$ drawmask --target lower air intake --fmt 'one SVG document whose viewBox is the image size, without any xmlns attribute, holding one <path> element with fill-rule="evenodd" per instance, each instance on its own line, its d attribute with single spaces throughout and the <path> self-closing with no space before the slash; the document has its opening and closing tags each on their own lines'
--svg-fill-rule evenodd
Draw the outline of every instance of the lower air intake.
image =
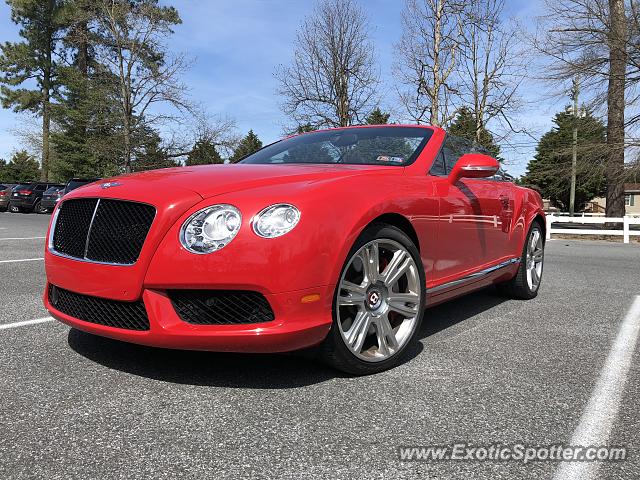
<svg viewBox="0 0 640 480">
<path fill-rule="evenodd" d="M 275 320 L 274 313 L 267 299 L 260 293 L 251 291 L 219 290 L 169 290 L 168 294 L 179 317 L 186 322 L 199 325 L 226 325 L 262 323 Z"/>
<path fill-rule="evenodd" d="M 149 322 L 143 301 L 125 302 L 78 294 L 50 284 L 48 293 L 49 301 L 54 308 L 63 313 L 77 319 L 87 322 L 122 329 L 143 331 L 149 329 Z"/>
</svg>

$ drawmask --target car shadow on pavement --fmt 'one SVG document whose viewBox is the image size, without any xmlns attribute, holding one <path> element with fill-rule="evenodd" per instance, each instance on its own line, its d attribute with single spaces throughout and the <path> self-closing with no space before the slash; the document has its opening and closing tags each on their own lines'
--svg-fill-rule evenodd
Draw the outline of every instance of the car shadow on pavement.
<svg viewBox="0 0 640 480">
<path fill-rule="evenodd" d="M 467 320 L 495 307 L 505 302 L 509 299 L 493 287 L 489 287 L 484 289 L 452 300 L 433 307 L 426 310 L 420 332 L 418 334 L 418 339 L 423 339 L 429 337 L 447 329 L 459 323 Z"/>
<path fill-rule="evenodd" d="M 315 360 L 312 350 L 287 354 L 247 354 L 173 350 L 136 345 L 93 335 L 72 328 L 68 335 L 68 344 L 76 352 L 86 358 L 108 368 L 143 377 L 174 383 L 217 387 L 263 389 L 282 389 L 297 388 L 348 376 Z M 422 340 L 436 334 L 502 303 L 507 299 L 499 294 L 494 289 L 490 288 L 426 310 L 422 328 L 418 333 L 418 339 Z M 422 342 L 414 342 L 406 353 L 403 363 L 410 362 L 422 352 L 424 346 Z"/>
<path fill-rule="evenodd" d="M 296 388 L 323 382 L 343 375 L 339 372 L 301 354 L 248 354 L 174 350 L 142 346 L 123 342 L 89 334 L 73 328 L 68 333 L 68 344 L 76 352 L 86 358 L 108 368 L 131 374 L 172 383 L 231 388 L 282 389 Z"/>
</svg>

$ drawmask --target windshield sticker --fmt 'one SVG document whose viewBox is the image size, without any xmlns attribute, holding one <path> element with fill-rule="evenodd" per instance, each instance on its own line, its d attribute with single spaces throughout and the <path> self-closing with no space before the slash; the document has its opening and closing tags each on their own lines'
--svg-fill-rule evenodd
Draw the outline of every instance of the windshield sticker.
<svg viewBox="0 0 640 480">
<path fill-rule="evenodd" d="M 392 163 L 403 163 L 404 161 L 404 157 L 400 157 L 384 155 L 381 155 L 377 157 L 377 161 L 379 162 Z"/>
</svg>

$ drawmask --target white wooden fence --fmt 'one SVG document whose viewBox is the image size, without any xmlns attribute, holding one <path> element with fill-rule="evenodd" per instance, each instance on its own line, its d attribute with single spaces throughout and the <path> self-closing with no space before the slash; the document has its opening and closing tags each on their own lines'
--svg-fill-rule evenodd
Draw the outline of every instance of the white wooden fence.
<svg viewBox="0 0 640 480">
<path fill-rule="evenodd" d="M 629 243 L 630 236 L 640 236 L 640 230 L 631 230 L 629 225 L 640 225 L 640 217 L 633 216 L 615 217 L 605 217 L 597 216 L 593 217 L 583 216 L 559 216 L 555 214 L 549 214 L 546 218 L 547 227 L 546 230 L 546 238 L 550 239 L 552 234 L 593 235 L 600 235 L 623 236 L 623 243 Z M 621 230 L 607 229 L 581 229 L 559 228 L 553 228 L 553 223 L 603 224 L 608 223 L 621 223 L 623 227 Z"/>
</svg>

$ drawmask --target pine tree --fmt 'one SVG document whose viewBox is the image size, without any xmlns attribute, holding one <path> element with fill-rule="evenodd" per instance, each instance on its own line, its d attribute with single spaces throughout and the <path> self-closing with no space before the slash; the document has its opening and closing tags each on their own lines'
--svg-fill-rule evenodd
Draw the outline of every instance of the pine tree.
<svg viewBox="0 0 640 480">
<path fill-rule="evenodd" d="M 165 168 L 169 168 L 178 166 L 177 162 L 168 156 L 166 150 L 162 148 L 160 135 L 154 131 L 145 131 L 141 134 L 142 140 L 139 141 L 140 145 L 138 149 L 135 153 L 135 159 L 132 166 L 134 171 L 141 171 Z"/>
<path fill-rule="evenodd" d="M 253 130 L 249 130 L 248 134 L 241 140 L 230 158 L 230 162 L 235 162 L 248 155 L 255 152 L 263 147 L 262 143 Z"/>
<path fill-rule="evenodd" d="M 24 150 L 20 150 L 13 153 L 12 157 L 8 163 L 3 160 L 0 160 L 0 182 L 17 182 L 19 183 L 34 181 L 38 179 L 40 175 L 40 167 L 37 161 Z"/>
<path fill-rule="evenodd" d="M 66 90 L 63 100 L 54 110 L 54 118 L 60 130 L 52 134 L 52 140 L 57 156 L 56 162 L 52 167 L 53 176 L 60 179 L 65 179 L 76 176 L 85 177 L 103 177 L 120 174 L 123 162 L 122 136 L 118 127 L 120 123 L 110 83 L 95 71 L 90 72 L 88 77 L 85 78 L 70 70 L 65 76 Z"/>
<path fill-rule="evenodd" d="M 62 0 L 6 0 L 11 9 L 11 20 L 20 27 L 20 35 L 24 40 L 20 42 L 5 42 L 0 48 L 0 81 L 3 85 L 0 90 L 1 101 L 4 108 L 12 108 L 17 112 L 30 112 L 42 116 L 42 160 L 41 178 L 47 181 L 49 174 L 50 148 L 51 99 L 56 97 L 59 88 L 58 77 L 58 65 L 56 53 L 60 47 L 61 34 L 65 26 L 64 4 Z M 33 87 L 31 81 L 36 81 Z M 27 86 L 20 88 L 26 82 Z"/>
<path fill-rule="evenodd" d="M 571 111 L 567 110 L 555 115 L 553 128 L 542 136 L 536 149 L 535 158 L 529 162 L 527 172 L 522 180 L 523 184 L 532 186 L 539 190 L 544 198 L 549 198 L 557 207 L 568 209 L 570 192 L 573 134 L 573 128 L 576 121 Z M 588 110 L 583 110 L 583 115 L 577 119 L 578 135 L 576 189 L 575 203 L 577 211 L 583 207 L 585 203 L 597 196 L 603 195 L 606 191 L 606 181 L 604 175 L 604 165 L 606 161 L 606 126 Z"/>
<path fill-rule="evenodd" d="M 60 130 L 52 135 L 52 141 L 58 158 L 52 169 L 53 177 L 64 180 L 75 176 L 86 177 L 105 177 L 120 173 L 120 166 L 123 162 L 122 137 L 120 133 L 117 96 L 117 79 L 102 65 L 96 61 L 92 26 L 98 11 L 95 3 L 90 0 L 68 0 L 66 14 L 69 25 L 64 38 L 64 44 L 70 52 L 71 65 L 59 68 L 60 82 L 63 87 L 58 104 L 53 111 L 53 117 Z"/>
<path fill-rule="evenodd" d="M 185 162 L 187 166 L 195 165 L 218 164 L 225 163 L 218 152 L 214 143 L 205 138 L 201 138 L 195 142 L 193 149 L 189 153 Z"/>
<path fill-rule="evenodd" d="M 476 123 L 472 112 L 467 108 L 463 107 L 458 112 L 451 125 L 448 127 L 447 132 L 453 135 L 468 139 L 478 144 L 489 152 L 490 155 L 500 160 L 500 147 L 496 143 L 491 133 L 485 128 L 481 128 L 479 136 L 476 131 Z"/>
<path fill-rule="evenodd" d="M 0 183 L 11 183 L 12 181 L 9 170 L 8 169 L 6 160 L 0 158 Z"/>
<path fill-rule="evenodd" d="M 373 125 L 379 125 L 388 124 L 390 115 L 389 113 L 382 112 L 380 108 L 376 107 L 367 117 L 365 120 L 366 124 Z"/>
</svg>

